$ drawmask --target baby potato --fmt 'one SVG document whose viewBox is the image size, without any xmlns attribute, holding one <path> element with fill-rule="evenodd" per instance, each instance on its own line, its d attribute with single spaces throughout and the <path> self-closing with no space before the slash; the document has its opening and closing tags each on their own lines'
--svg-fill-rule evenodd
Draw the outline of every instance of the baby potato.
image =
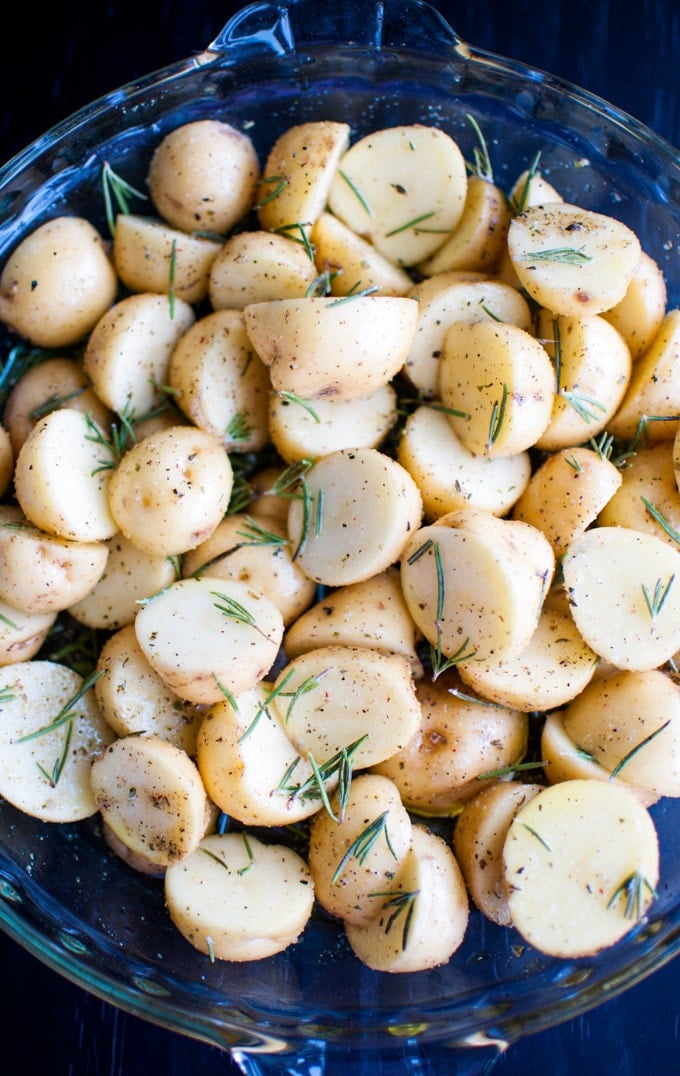
<svg viewBox="0 0 680 1076">
<path fill-rule="evenodd" d="M 469 902 L 462 873 L 453 853 L 444 840 L 419 823 L 412 827 L 411 848 L 397 882 L 375 897 L 380 906 L 379 914 L 366 925 L 345 923 L 346 937 L 354 953 L 364 964 L 377 971 L 399 973 L 425 970 L 446 963 L 463 942 L 469 918 Z"/>
<path fill-rule="evenodd" d="M 142 606 L 135 621 L 137 639 L 148 661 L 172 691 L 186 701 L 198 704 L 211 704 L 250 689 L 269 672 L 277 656 L 283 636 L 283 621 L 280 613 L 270 600 L 240 581 L 205 579 L 184 579 L 170 585 Z"/>
<path fill-rule="evenodd" d="M 304 247 L 288 236 L 266 231 L 243 231 L 232 236 L 225 242 L 211 266 L 209 281 L 209 297 L 213 309 L 243 310 L 246 305 L 272 299 L 304 297 L 316 278 L 317 269 Z"/>
<path fill-rule="evenodd" d="M 467 191 L 463 213 L 451 235 L 435 252 L 431 257 L 419 265 L 419 270 L 427 276 L 459 269 L 486 272 L 491 271 L 503 252 L 510 220 L 510 211 L 506 194 L 491 181 L 474 174 L 467 178 Z"/>
<path fill-rule="evenodd" d="M 410 298 L 371 295 L 339 298 L 321 297 L 270 301 L 248 305 L 244 310 L 247 333 L 257 353 L 270 371 L 272 386 L 277 393 L 288 393 L 310 400 L 327 397 L 349 400 L 368 395 L 389 382 L 401 368 L 411 345 L 416 326 L 417 303 Z"/>
<path fill-rule="evenodd" d="M 623 299 L 637 266 L 641 251 L 639 240 L 632 230 L 614 217 L 592 211 L 564 202 L 553 202 L 531 206 L 512 218 L 508 232 L 508 249 L 512 265 L 521 284 L 535 301 L 555 314 L 578 317 L 601 313 L 613 307 Z"/>
<path fill-rule="evenodd" d="M 349 923 L 361 925 L 369 922 L 381 913 L 381 905 L 375 894 L 391 888 L 398 876 L 411 846 L 412 826 L 410 816 L 402 803 L 396 785 L 386 777 L 375 774 L 360 774 L 353 778 L 347 796 L 341 800 L 337 790 L 330 798 L 331 813 L 325 810 L 319 811 L 311 822 L 308 861 L 313 880 L 316 898 L 325 910 Z"/>
<path fill-rule="evenodd" d="M 400 464 L 376 448 L 340 449 L 318 459 L 303 477 L 302 496 L 291 500 L 288 518 L 288 533 L 293 546 L 295 559 L 309 578 L 329 586 L 339 586 L 360 581 L 385 570 L 398 560 L 412 531 L 420 525 L 422 507 L 421 496 L 412 478 Z"/>
<path fill-rule="evenodd" d="M 453 849 L 474 905 L 491 921 L 501 926 L 511 926 L 511 921 L 504 878 L 503 848 L 510 823 L 519 809 L 539 792 L 542 786 L 513 780 L 496 782 L 483 788 L 464 805 L 456 820 L 453 836 Z"/>
<path fill-rule="evenodd" d="M 631 356 L 623 337 L 601 316 L 557 316 L 543 309 L 538 315 L 536 332 L 557 370 L 555 397 L 549 423 L 536 441 L 536 447 L 548 451 L 580 444 L 609 427 L 612 419 L 627 390 L 631 376 Z"/>
<path fill-rule="evenodd" d="M 238 962 L 264 959 L 284 950 L 295 942 L 303 931 L 311 915 L 314 897 L 313 884 L 306 863 L 297 853 L 281 844 L 265 844 L 247 832 L 216 834 L 205 837 L 193 853 L 169 867 L 165 873 L 164 887 L 166 904 L 173 923 L 194 948 L 214 959 Z"/>
<path fill-rule="evenodd" d="M 183 750 L 163 738 L 153 735 L 136 735 L 114 740 L 92 763 L 91 778 L 93 796 L 104 821 L 122 843 L 134 853 L 142 856 L 150 863 L 163 868 L 184 858 L 195 850 L 204 834 L 205 829 L 207 798 L 196 765 Z"/>
<path fill-rule="evenodd" d="M 606 769 L 590 754 L 573 741 L 564 727 L 564 710 L 559 709 L 547 714 L 541 731 L 540 752 L 543 770 L 549 783 L 554 784 L 564 781 L 579 780 L 597 780 L 622 784 L 621 778 L 614 776 Z M 628 785 L 645 806 L 650 806 L 659 798 L 645 792 L 639 787 Z"/>
<path fill-rule="evenodd" d="M 458 321 L 449 328 L 445 336 L 440 369 L 440 394 L 450 422 L 463 445 L 474 454 L 496 457 L 521 453 L 536 443 L 549 424 L 554 396 L 554 372 L 546 350 L 531 334 L 515 325 L 485 321 L 469 323 Z"/>
<path fill-rule="evenodd" d="M 189 303 L 200 303 L 207 296 L 211 267 L 222 248 L 222 242 L 204 236 L 192 235 L 170 227 L 161 220 L 129 213 L 121 213 L 116 217 L 113 247 L 113 261 L 120 280 L 133 292 L 167 294 L 171 293 Z"/>
<path fill-rule="evenodd" d="M 59 216 L 37 227 L 22 240 L 9 256 L 0 275 L 0 320 L 35 346 L 49 348 L 67 347 L 78 343 L 84 338 L 115 299 L 117 291 L 117 280 L 102 237 L 88 221 L 78 216 Z"/>
<path fill-rule="evenodd" d="M 453 231 L 461 218 L 467 195 L 467 183 L 465 162 L 458 144 L 444 131 L 433 126 L 415 124 L 395 126 L 372 132 L 355 142 L 341 157 L 327 196 L 329 209 L 356 233 L 370 241 L 381 254 L 397 265 L 408 267 L 423 261 L 442 245 L 446 234 Z"/>
<path fill-rule="evenodd" d="M 172 556 L 196 547 L 214 530 L 227 510 L 233 482 L 232 467 L 226 451 L 213 435 L 194 427 L 176 426 L 148 436 L 128 450 L 111 475 L 109 487 L 109 504 L 111 513 L 123 535 L 141 551 L 153 555 Z"/>
<path fill-rule="evenodd" d="M 8 395 L 3 414 L 3 421 L 9 433 L 14 453 L 18 453 L 29 433 L 42 416 L 57 408 L 64 407 L 90 414 L 95 422 L 103 429 L 109 426 L 112 416 L 110 411 L 98 398 L 77 360 L 65 357 L 54 357 L 44 359 L 23 373 Z"/>
<path fill-rule="evenodd" d="M 659 329 L 647 349 L 636 361 L 626 393 L 617 411 L 608 424 L 608 432 L 617 439 L 638 441 L 640 437 L 653 442 L 673 439 L 680 427 L 680 390 L 680 307 L 667 312 Z"/>
<path fill-rule="evenodd" d="M 176 343 L 195 321 L 193 307 L 180 298 L 171 301 L 167 295 L 143 293 L 121 299 L 100 318 L 87 341 L 83 361 L 83 369 L 101 400 L 115 412 L 136 420 L 161 402 L 161 387 L 167 384 L 170 355 Z"/>
<path fill-rule="evenodd" d="M 406 296 L 414 284 L 407 272 L 380 253 L 370 242 L 355 232 L 342 221 L 329 212 L 322 212 L 315 223 L 310 236 L 314 251 L 316 267 L 320 274 L 326 274 L 330 285 L 330 294 L 339 296 L 352 294 L 369 289 L 375 294 L 382 295 Z"/>
<path fill-rule="evenodd" d="M 270 384 L 268 371 L 254 352 L 246 331 L 243 313 L 235 310 L 220 310 L 207 315 L 195 322 L 177 342 L 171 354 L 167 375 L 175 403 L 194 424 L 219 439 L 227 451 L 250 452 L 262 449 L 268 440 L 267 413 Z"/>
<path fill-rule="evenodd" d="M 77 822 L 96 814 L 97 806 L 90 784 L 92 760 L 111 742 L 112 734 L 99 711 L 92 686 L 73 670 L 60 663 L 36 660 L 4 665 L 0 672 L 0 795 L 20 810 L 47 823 Z"/>
<path fill-rule="evenodd" d="M 38 653 L 46 639 L 56 619 L 57 613 L 45 613 L 25 614 L 0 599 L 0 667 L 29 660 Z"/>
<path fill-rule="evenodd" d="M 313 405 L 286 394 L 271 394 L 269 402 L 269 434 L 272 443 L 287 464 L 306 459 L 314 460 L 340 449 L 367 447 L 376 449 L 384 442 L 397 419 L 397 394 L 392 385 L 387 384 L 358 399 L 344 400 L 332 398 L 315 400 Z"/>
<path fill-rule="evenodd" d="M 115 630 L 133 622 L 139 609 L 139 603 L 148 598 L 176 579 L 176 568 L 171 558 L 162 554 L 153 554 L 141 550 L 119 533 L 104 544 L 106 554 L 105 569 L 83 597 L 69 604 L 68 612 L 78 622 L 94 629 Z"/>
<path fill-rule="evenodd" d="M 621 482 L 615 493 L 603 506 L 597 519 L 598 526 L 622 526 L 654 535 L 674 548 L 678 545 L 675 535 L 680 533 L 680 491 L 678 487 L 674 462 L 673 441 L 661 441 L 655 443 L 639 445 L 625 460 L 625 466 L 621 471 Z"/>
<path fill-rule="evenodd" d="M 634 361 L 644 353 L 651 344 L 663 321 L 666 312 L 667 290 L 664 275 L 658 264 L 646 252 L 642 251 L 624 296 L 615 306 L 604 312 L 602 316 L 614 326 L 626 341 Z"/>
<path fill-rule="evenodd" d="M 407 809 L 426 816 L 453 816 L 493 778 L 484 779 L 484 775 L 513 766 L 524 758 L 528 741 L 528 715 L 501 705 L 490 704 L 464 693 L 455 671 L 448 671 L 433 681 L 422 679 L 416 685 L 416 695 L 421 707 L 421 719 L 413 736 L 402 749 L 374 767 L 371 771 L 393 780 Z"/>
<path fill-rule="evenodd" d="M 269 152 L 260 182 L 256 208 L 260 225 L 266 230 L 282 232 L 294 240 L 309 239 L 308 231 L 325 208 L 331 183 L 339 161 L 349 144 L 350 128 L 347 123 L 325 120 L 307 122 L 289 127 L 277 138 Z"/>
<path fill-rule="evenodd" d="M 413 532 L 405 546 L 401 560 L 401 575 L 404 597 L 417 626 L 439 656 L 459 662 L 498 660 L 519 654 L 527 645 L 536 627 L 542 604 L 554 574 L 555 560 L 551 547 L 542 533 L 528 524 L 502 519 L 477 509 L 461 509 Z"/>
<path fill-rule="evenodd" d="M 607 511 L 607 505 L 615 499 L 627 472 L 621 472 L 615 465 L 594 449 L 578 446 L 573 448 L 563 448 L 547 456 L 533 474 L 513 506 L 512 517 L 537 527 L 544 533 L 558 558 L 565 552 L 572 541 L 600 516 Z"/>
<path fill-rule="evenodd" d="M 658 839 L 652 818 L 633 793 L 621 786 L 595 780 L 574 780 L 548 786 L 523 805 L 512 819 L 503 850 L 503 856 L 511 922 L 528 943 L 541 952 L 570 959 L 594 954 L 618 941 L 641 919 L 655 894 L 659 875 Z"/>
<path fill-rule="evenodd" d="M 531 461 L 527 451 L 505 456 L 475 455 L 462 444 L 447 417 L 435 404 L 418 406 L 407 419 L 397 446 L 397 459 L 414 480 L 421 493 L 425 517 L 434 520 L 458 508 L 470 507 L 482 509 L 499 516 L 506 515 L 524 491 L 531 475 Z"/>
<path fill-rule="evenodd" d="M 243 218 L 254 203 L 256 184 L 260 173 L 257 153 L 250 137 L 227 123 L 212 118 L 185 123 L 164 135 L 153 154 L 149 166 L 147 180 L 152 201 L 157 212 L 172 226 L 185 232 L 201 231 L 224 234 Z"/>
<path fill-rule="evenodd" d="M 241 513 L 233 513 L 224 518 L 208 538 L 193 550 L 186 553 L 183 559 L 183 576 L 190 577 L 236 580 L 247 584 L 268 598 L 279 609 L 285 626 L 294 621 L 314 600 L 316 587 L 293 558 L 293 554 L 284 524 Z"/>
<path fill-rule="evenodd" d="M 512 323 L 527 331 L 532 330 L 532 319 L 528 304 L 519 291 L 482 273 L 458 270 L 436 274 L 412 287 L 407 294 L 418 302 L 418 318 L 415 337 L 402 371 L 425 400 L 436 397 L 439 392 L 439 376 L 445 336 L 449 328 L 457 321 L 497 321 Z"/>
<path fill-rule="evenodd" d="M 103 541 L 113 536 L 119 528 L 109 508 L 110 457 L 98 441 L 103 435 L 91 418 L 75 410 L 64 408 L 49 413 L 37 423 L 22 446 L 17 459 L 14 480 L 16 497 L 27 519 L 39 529 L 68 540 L 87 542 Z"/>
<path fill-rule="evenodd" d="M 148 662 L 137 639 L 134 624 L 128 624 L 109 635 L 101 648 L 97 662 L 98 679 L 93 687 L 100 709 L 107 723 L 119 737 L 142 734 L 157 736 L 172 743 L 193 757 L 196 752 L 196 737 L 204 711 L 175 695 Z"/>
</svg>

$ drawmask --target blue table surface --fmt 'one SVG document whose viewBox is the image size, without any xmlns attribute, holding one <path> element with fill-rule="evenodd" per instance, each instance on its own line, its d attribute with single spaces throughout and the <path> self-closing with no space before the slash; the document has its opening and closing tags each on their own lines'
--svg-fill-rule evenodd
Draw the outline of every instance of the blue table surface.
<svg viewBox="0 0 680 1076">
<path fill-rule="evenodd" d="M 0 42 L 0 157 L 5 160 L 57 121 L 99 95 L 136 77 L 202 50 L 241 5 L 214 0 L 116 0 L 84 6 L 75 0 L 65 0 L 38 13 L 32 5 L 12 5 Z M 554 0 L 542 6 L 527 1 L 461 0 L 433 4 L 467 42 L 557 74 L 608 100 L 654 129 L 674 145 L 680 147 L 680 0 Z M 67 982 L 0 933 L 0 1072 L 11 1076 L 26 1071 L 58 1076 L 137 1076 L 152 1071 L 173 1076 L 227 1076 L 237 1069 L 218 1049 L 154 1026 L 119 1010 Z M 583 1015 L 514 1044 L 492 1070 L 498 1075 L 616 1074 L 680 1073 L 680 965 L 676 959 L 641 983 Z"/>
</svg>

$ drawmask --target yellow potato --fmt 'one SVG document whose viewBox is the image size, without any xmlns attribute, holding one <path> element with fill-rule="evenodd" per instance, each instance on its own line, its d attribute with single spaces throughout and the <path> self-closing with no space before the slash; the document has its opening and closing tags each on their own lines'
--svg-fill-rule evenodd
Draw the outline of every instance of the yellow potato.
<svg viewBox="0 0 680 1076">
<path fill-rule="evenodd" d="M 145 293 L 172 294 L 190 303 L 200 303 L 207 295 L 211 267 L 222 247 L 222 242 L 202 236 L 192 235 L 168 226 L 163 221 L 124 212 L 116 217 L 113 247 L 113 260 L 119 278 L 131 291 Z"/>
<path fill-rule="evenodd" d="M 406 296 L 414 284 L 407 272 L 380 253 L 370 242 L 359 235 L 338 218 L 328 212 L 322 212 L 313 226 L 310 237 L 313 246 L 316 268 L 330 283 L 330 294 L 339 296 L 369 289 L 375 294 L 383 295 Z"/>
<path fill-rule="evenodd" d="M 264 231 L 243 231 L 231 236 L 224 244 L 211 266 L 209 281 L 209 296 L 213 309 L 242 310 L 246 305 L 271 299 L 304 297 L 317 276 L 316 267 L 304 247 L 287 236 Z"/>
<path fill-rule="evenodd" d="M 653 535 L 675 548 L 679 545 L 676 535 L 680 534 L 680 493 L 677 482 L 672 441 L 661 441 L 650 444 L 641 445 L 627 458 L 621 473 L 621 482 L 618 489 L 602 508 L 597 520 L 599 526 L 622 526 Z"/>
<path fill-rule="evenodd" d="M 620 406 L 608 425 L 608 432 L 618 439 L 644 443 L 647 439 L 651 441 L 672 440 L 680 426 L 680 340 L 680 308 L 668 311 L 660 327 L 646 351 L 636 361 L 627 391 Z"/>
<path fill-rule="evenodd" d="M 312 405 L 283 394 L 271 394 L 269 401 L 269 434 L 272 443 L 283 460 L 288 463 L 306 459 L 313 460 L 341 449 L 366 447 L 377 448 L 384 442 L 397 420 L 397 395 L 392 385 L 386 384 L 365 396 L 349 400 L 329 398 L 315 400 Z"/>
<path fill-rule="evenodd" d="M 603 317 L 613 325 L 624 338 L 631 352 L 633 360 L 637 359 L 645 352 L 652 342 L 661 325 L 666 312 L 667 290 L 664 275 L 658 264 L 643 250 L 623 298 L 613 307 L 603 313 Z"/>
<path fill-rule="evenodd" d="M 126 539 L 121 532 L 104 544 L 107 555 L 103 572 L 83 597 L 68 604 L 69 615 L 82 624 L 92 628 L 112 631 L 132 623 L 139 609 L 139 603 L 150 597 L 175 580 L 177 573 L 176 566 L 170 556 L 143 551 Z"/>
<path fill-rule="evenodd" d="M 467 181 L 467 192 L 463 213 L 451 236 L 435 252 L 429 259 L 420 263 L 419 268 L 426 276 L 460 269 L 485 272 L 492 270 L 503 252 L 510 220 L 510 211 L 505 193 L 491 181 L 476 175 L 471 175 Z"/>
</svg>

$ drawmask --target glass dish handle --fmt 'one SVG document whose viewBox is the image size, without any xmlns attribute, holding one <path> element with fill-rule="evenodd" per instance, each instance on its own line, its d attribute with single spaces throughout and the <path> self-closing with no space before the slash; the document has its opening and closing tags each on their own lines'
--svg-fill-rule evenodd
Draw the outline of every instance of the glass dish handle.
<svg viewBox="0 0 680 1076">
<path fill-rule="evenodd" d="M 307 46 L 327 43 L 340 45 L 344 42 L 385 50 L 392 48 L 426 53 L 430 56 L 450 56 L 452 52 L 465 50 L 461 40 L 445 19 L 433 8 L 422 0 L 346 0 L 342 3 L 319 5 L 317 0 L 289 0 L 277 3 L 264 0 L 245 7 L 228 21 L 209 47 L 210 52 L 226 54 L 237 49 L 240 56 L 252 51 L 270 51 L 277 55 L 301 51 Z"/>
</svg>

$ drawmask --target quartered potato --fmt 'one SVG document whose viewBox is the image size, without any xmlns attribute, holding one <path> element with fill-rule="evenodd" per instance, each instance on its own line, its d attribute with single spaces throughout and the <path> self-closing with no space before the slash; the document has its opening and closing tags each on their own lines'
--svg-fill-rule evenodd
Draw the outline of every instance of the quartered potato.
<svg viewBox="0 0 680 1076">
<path fill-rule="evenodd" d="M 505 193 L 493 182 L 477 175 L 471 175 L 467 181 L 467 191 L 463 213 L 451 236 L 435 252 L 430 258 L 420 263 L 419 270 L 427 276 L 459 269 L 484 272 L 492 270 L 503 253 L 510 219 L 510 211 Z"/>
<path fill-rule="evenodd" d="M 222 247 L 221 241 L 201 235 L 193 235 L 169 226 L 162 220 L 122 212 L 116 216 L 113 246 L 113 261 L 119 278 L 131 291 L 143 293 L 173 294 L 189 303 L 201 302 L 207 296 L 211 267 Z"/>
<path fill-rule="evenodd" d="M 209 284 L 209 297 L 213 309 L 242 310 L 246 305 L 272 299 L 304 297 L 317 278 L 317 269 L 306 250 L 295 238 L 267 231 L 243 231 L 232 235 L 222 246 L 210 269 Z"/>
<path fill-rule="evenodd" d="M 413 286 L 413 281 L 406 271 L 378 251 L 369 241 L 358 234 L 337 217 L 328 212 L 322 212 L 314 224 L 310 237 L 313 247 L 316 267 L 323 280 L 327 281 L 331 295 L 349 295 L 369 289 L 372 294 L 402 296 L 407 295 Z"/>
</svg>

